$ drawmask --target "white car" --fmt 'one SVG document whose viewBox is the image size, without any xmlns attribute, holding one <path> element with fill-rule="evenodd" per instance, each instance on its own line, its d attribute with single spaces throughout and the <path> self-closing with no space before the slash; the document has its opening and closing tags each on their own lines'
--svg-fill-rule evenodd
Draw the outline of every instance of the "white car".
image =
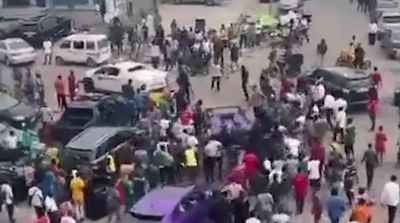
<svg viewBox="0 0 400 223">
<path fill-rule="evenodd" d="M 85 91 L 89 92 L 92 91 L 115 92 L 121 93 L 121 86 L 127 83 L 130 78 L 134 88 L 137 89 L 144 85 L 146 86 L 146 90 L 151 91 L 161 89 L 165 89 L 168 85 L 168 81 L 167 79 L 168 73 L 166 72 L 154 69 L 144 64 L 139 63 L 130 61 L 121 62 L 112 64 L 108 64 L 98 68 L 87 71 L 83 80 Z"/>
<path fill-rule="evenodd" d="M 3 61 L 7 65 L 13 64 L 17 64 L 33 62 L 35 61 L 37 55 L 33 47 L 28 44 L 25 40 L 18 38 L 10 38 L 8 39 L 0 40 L 0 61 Z"/>
</svg>

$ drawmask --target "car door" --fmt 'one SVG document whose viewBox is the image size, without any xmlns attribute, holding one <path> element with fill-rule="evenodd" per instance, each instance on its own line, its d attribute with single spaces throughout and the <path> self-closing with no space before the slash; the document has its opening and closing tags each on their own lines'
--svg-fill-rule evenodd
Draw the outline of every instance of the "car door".
<svg viewBox="0 0 400 223">
<path fill-rule="evenodd" d="M 74 61 L 74 57 L 73 50 L 71 44 L 72 46 L 72 41 L 68 40 L 64 40 L 60 43 L 58 51 L 56 56 L 60 56 L 63 60 L 68 61 Z"/>
<path fill-rule="evenodd" d="M 73 40 L 72 43 L 72 55 L 73 57 L 71 61 L 73 62 L 80 63 L 86 63 L 87 59 L 87 55 L 85 49 L 85 45 L 84 41 L 80 40 Z"/>
<path fill-rule="evenodd" d="M 0 61 L 5 61 L 7 52 L 7 48 L 6 44 L 2 41 L 0 41 Z"/>
</svg>

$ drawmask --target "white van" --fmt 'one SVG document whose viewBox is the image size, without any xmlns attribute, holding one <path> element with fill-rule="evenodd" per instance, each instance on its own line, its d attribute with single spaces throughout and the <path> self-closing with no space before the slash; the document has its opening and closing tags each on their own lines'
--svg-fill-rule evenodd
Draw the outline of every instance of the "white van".
<svg viewBox="0 0 400 223">
<path fill-rule="evenodd" d="M 87 64 L 88 66 L 93 67 L 108 61 L 112 56 L 111 52 L 111 48 L 106 35 L 94 34 L 73 34 L 63 39 L 54 47 L 54 51 L 53 55 L 55 59 L 57 64 L 62 64 L 66 62 L 79 63 Z"/>
</svg>

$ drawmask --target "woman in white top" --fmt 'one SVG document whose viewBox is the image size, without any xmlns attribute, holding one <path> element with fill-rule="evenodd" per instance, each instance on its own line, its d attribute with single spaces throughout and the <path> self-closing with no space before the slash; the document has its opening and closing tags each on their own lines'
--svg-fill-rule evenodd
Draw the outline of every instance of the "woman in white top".
<svg viewBox="0 0 400 223">
<path fill-rule="evenodd" d="M 59 209 L 55 200 L 52 194 L 50 192 L 47 197 L 46 195 L 45 202 L 44 200 L 46 210 L 51 223 L 56 223 L 60 222 L 61 214 L 59 211 Z"/>
</svg>

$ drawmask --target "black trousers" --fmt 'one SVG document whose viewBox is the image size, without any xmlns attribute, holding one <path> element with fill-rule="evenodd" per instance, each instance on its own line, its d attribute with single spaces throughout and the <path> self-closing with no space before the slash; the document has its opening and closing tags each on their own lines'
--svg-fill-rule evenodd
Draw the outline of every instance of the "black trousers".
<svg viewBox="0 0 400 223">
<path fill-rule="evenodd" d="M 220 91 L 220 83 L 221 77 L 212 77 L 211 82 L 211 89 L 212 91 L 215 87 L 217 90 L 218 91 Z"/>
<path fill-rule="evenodd" d="M 297 214 L 302 214 L 303 212 L 305 200 L 305 197 L 303 196 L 297 196 L 297 194 L 295 199 L 296 201 L 296 206 Z"/>
<path fill-rule="evenodd" d="M 173 167 L 168 166 L 164 166 L 159 168 L 160 174 L 160 179 L 163 184 L 165 184 L 172 183 L 173 181 L 174 172 Z"/>
<path fill-rule="evenodd" d="M 9 218 L 10 223 L 11 222 L 15 222 L 14 213 L 15 208 L 14 204 L 6 204 L 7 213 Z"/>
<path fill-rule="evenodd" d="M 57 94 L 57 98 L 58 106 L 61 110 L 65 110 L 67 107 L 66 96 L 63 94 Z"/>
<path fill-rule="evenodd" d="M 375 45 L 376 39 L 376 33 L 369 33 L 368 35 L 368 39 L 369 45 Z"/>
<path fill-rule="evenodd" d="M 396 214 L 397 206 L 388 206 L 388 223 L 393 223 L 395 219 Z"/>
<path fill-rule="evenodd" d="M 243 93 L 245 97 L 246 101 L 250 100 L 249 99 L 249 96 L 247 88 L 247 83 L 242 83 L 242 87 Z"/>
<path fill-rule="evenodd" d="M 374 130 L 375 128 L 376 118 L 376 114 L 373 112 L 369 112 L 369 116 L 371 121 L 371 126 L 370 130 Z"/>
<path fill-rule="evenodd" d="M 216 163 L 216 159 L 213 157 L 207 157 L 207 155 L 204 159 L 203 163 L 204 173 L 206 179 L 206 182 L 212 183 L 215 179 L 214 175 L 214 171 Z"/>
<path fill-rule="evenodd" d="M 366 170 L 367 184 L 367 188 L 370 189 L 373 181 L 374 173 L 374 167 L 366 166 Z"/>
</svg>

